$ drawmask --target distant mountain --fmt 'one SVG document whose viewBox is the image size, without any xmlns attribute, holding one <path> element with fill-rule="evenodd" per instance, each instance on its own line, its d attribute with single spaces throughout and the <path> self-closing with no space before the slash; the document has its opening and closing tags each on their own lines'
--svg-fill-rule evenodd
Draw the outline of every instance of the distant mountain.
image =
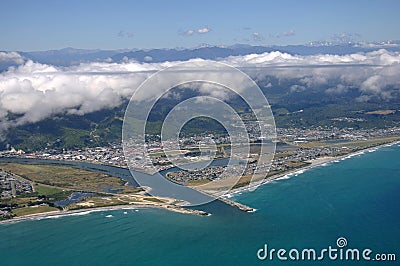
<svg viewBox="0 0 400 266">
<path fill-rule="evenodd" d="M 55 65 L 60 66 L 67 66 L 77 64 L 84 62 L 103 61 L 108 59 L 115 55 L 126 51 L 124 50 L 97 50 L 77 49 L 68 47 L 63 49 L 57 50 L 40 51 L 28 52 L 18 52 L 27 59 L 30 59 L 36 62 Z"/>
<path fill-rule="evenodd" d="M 149 61 L 150 57 L 152 62 L 177 61 L 183 61 L 195 58 L 209 59 L 213 60 L 230 56 L 236 56 L 252 54 L 259 54 L 267 52 L 278 51 L 291 54 L 305 55 L 326 54 L 334 54 L 341 55 L 360 52 L 368 52 L 376 50 L 378 47 L 368 47 L 352 45 L 348 44 L 349 45 L 336 45 L 328 46 L 324 45 L 318 46 L 296 45 L 282 46 L 258 46 L 236 45 L 228 47 L 205 47 L 193 49 L 175 50 L 177 49 L 162 49 L 142 50 L 120 53 L 111 57 L 115 62 L 119 62 L 125 59 L 133 59 L 140 62 Z M 400 46 L 388 46 L 386 49 L 390 51 L 400 51 Z"/>
<path fill-rule="evenodd" d="M 225 47 L 215 46 L 208 46 L 190 49 L 174 48 L 176 49 L 150 49 L 128 50 L 91 50 L 68 48 L 57 50 L 26 52 L 18 52 L 27 59 L 42 63 L 63 66 L 78 64 L 84 62 L 103 61 L 112 59 L 115 62 L 120 62 L 127 59 L 133 59 L 139 62 L 150 62 L 183 61 L 198 58 L 214 60 L 231 56 L 235 56 L 253 54 L 259 54 L 267 52 L 278 51 L 291 54 L 305 55 L 326 54 L 332 54 L 341 55 L 353 53 L 374 51 L 381 48 L 390 51 L 400 51 L 400 45 L 396 42 L 382 43 L 358 44 L 354 43 L 346 44 L 335 44 L 329 45 L 325 43 L 321 43 L 306 45 L 268 46 L 254 46 L 243 44 L 237 44 Z"/>
</svg>

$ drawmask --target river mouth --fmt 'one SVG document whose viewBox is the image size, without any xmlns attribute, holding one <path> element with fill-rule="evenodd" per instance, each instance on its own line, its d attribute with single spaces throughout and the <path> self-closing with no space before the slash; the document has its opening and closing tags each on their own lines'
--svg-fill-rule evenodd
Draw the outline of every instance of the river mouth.
<svg viewBox="0 0 400 266">
<path fill-rule="evenodd" d="M 63 161 L 47 159 L 29 158 L 5 157 L 1 157 L 0 162 L 7 163 L 36 164 L 68 166 L 80 169 L 109 175 L 120 178 L 125 181 L 128 185 L 136 187 L 140 186 L 132 176 L 131 172 L 136 175 L 138 175 L 143 178 L 154 178 L 154 176 L 144 173 L 136 171 L 131 171 L 128 169 L 115 166 L 106 165 L 75 161 Z M 152 190 L 152 196 L 157 196 L 179 198 L 181 196 L 186 198 L 192 200 L 190 205 L 186 206 L 192 209 L 202 210 L 208 212 L 223 208 L 222 206 L 233 211 L 240 211 L 226 204 L 215 198 L 204 194 L 194 189 L 182 185 L 174 184 L 174 185 L 167 195 L 163 194 L 155 194 Z M 228 161 L 221 159 L 212 163 L 215 165 L 222 165 Z M 180 168 L 172 168 L 159 173 L 158 175 L 165 174 L 169 171 L 176 171 Z M 198 203 L 202 203 L 207 201 L 207 204 L 195 204 Z M 170 182 L 162 176 L 165 182 Z"/>
<path fill-rule="evenodd" d="M 109 175 L 120 178 L 125 181 L 130 185 L 135 187 L 139 186 L 135 180 L 131 175 L 129 169 L 113 166 L 85 162 L 71 161 L 63 161 L 47 159 L 27 158 L 5 157 L 0 158 L 0 162 L 11 163 L 36 164 L 35 165 L 41 164 L 48 165 L 53 165 L 68 166 L 83 170 L 85 170 Z"/>
</svg>

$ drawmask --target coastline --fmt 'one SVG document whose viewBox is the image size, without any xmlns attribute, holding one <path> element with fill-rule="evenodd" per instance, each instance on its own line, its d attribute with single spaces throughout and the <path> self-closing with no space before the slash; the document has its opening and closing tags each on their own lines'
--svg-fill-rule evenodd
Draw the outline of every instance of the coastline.
<svg viewBox="0 0 400 266">
<path fill-rule="evenodd" d="M 316 167 L 325 165 L 333 162 L 337 162 L 345 160 L 351 158 L 355 156 L 364 154 L 367 152 L 372 152 L 377 150 L 383 147 L 387 147 L 395 145 L 400 143 L 399 139 L 395 141 L 363 149 L 358 150 L 344 155 L 332 157 L 321 157 L 317 159 L 309 161 L 310 165 L 309 165 L 291 170 L 268 177 L 259 182 L 257 182 L 250 186 L 245 186 L 230 190 L 228 194 L 221 196 L 221 198 L 228 199 L 232 198 L 234 194 L 236 194 L 248 191 L 252 192 L 261 186 L 269 183 L 276 180 L 280 180 L 289 179 L 292 175 L 296 176 L 297 174 L 301 174 L 308 170 Z"/>
<path fill-rule="evenodd" d="M 49 219 L 53 219 L 68 216 L 83 215 L 95 212 L 102 212 L 120 210 L 130 210 L 145 209 L 149 208 L 163 209 L 180 213 L 185 214 L 189 214 L 201 216 L 210 216 L 211 214 L 203 211 L 183 208 L 178 206 L 166 205 L 150 205 L 140 204 L 136 205 L 133 204 L 129 205 L 120 205 L 99 207 L 89 208 L 84 208 L 76 210 L 57 211 L 53 211 L 42 213 L 31 214 L 17 217 L 10 219 L 0 221 L 0 225 L 25 221 L 38 220 Z"/>
<path fill-rule="evenodd" d="M 400 143 L 397 139 L 396 141 L 358 150 L 344 155 L 333 157 L 323 157 L 310 161 L 311 164 L 300 168 L 295 169 L 271 176 L 251 186 L 246 186 L 234 189 L 227 194 L 222 196 L 218 199 L 228 204 L 241 209 L 241 206 L 247 207 L 242 211 L 251 212 L 257 211 L 236 201 L 229 200 L 235 194 L 248 191 L 253 191 L 258 188 L 258 187 L 276 180 L 288 179 L 293 175 L 300 174 L 310 169 L 330 163 L 342 161 L 367 152 L 372 152 L 384 147 L 392 146 Z M 119 210 L 131 210 L 147 208 L 152 208 L 163 209 L 180 213 L 202 216 L 208 216 L 212 214 L 199 210 L 187 209 L 179 206 L 158 204 L 160 205 L 133 204 L 128 205 L 120 205 L 89 208 L 84 208 L 76 210 L 57 211 L 53 211 L 42 213 L 31 214 L 0 221 L 0 225 L 24 221 L 57 218 L 66 216 L 83 215 L 95 212 L 101 212 Z"/>
</svg>

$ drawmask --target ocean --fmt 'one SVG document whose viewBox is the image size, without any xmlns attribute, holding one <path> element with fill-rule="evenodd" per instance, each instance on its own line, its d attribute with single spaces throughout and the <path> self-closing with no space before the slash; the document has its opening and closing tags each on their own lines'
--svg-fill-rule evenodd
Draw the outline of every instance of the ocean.
<svg viewBox="0 0 400 266">
<path fill-rule="evenodd" d="M 206 217 L 181 214 L 159 209 L 118 210 L 87 213 L 76 215 L 4 224 L 0 224 L 0 265 L 288 265 L 375 265 L 397 265 L 400 258 L 400 144 L 382 147 L 372 152 L 365 152 L 347 159 L 320 166 L 265 184 L 253 192 L 242 192 L 233 195 L 232 199 L 257 209 L 255 213 L 245 213 L 217 204 L 206 206 L 213 215 Z M 298 261 L 282 261 L 275 255 L 272 260 L 268 256 L 264 261 L 258 258 L 257 253 L 267 245 L 269 249 L 284 249 L 288 251 L 293 250 L 314 249 L 318 251 L 329 247 L 338 248 L 337 238 L 345 239 L 347 243 L 343 250 L 349 248 L 362 250 L 369 249 L 375 254 L 395 254 L 397 262 L 356 261 L 334 260 L 325 256 L 323 261 L 311 261 L 306 259 Z"/>
</svg>

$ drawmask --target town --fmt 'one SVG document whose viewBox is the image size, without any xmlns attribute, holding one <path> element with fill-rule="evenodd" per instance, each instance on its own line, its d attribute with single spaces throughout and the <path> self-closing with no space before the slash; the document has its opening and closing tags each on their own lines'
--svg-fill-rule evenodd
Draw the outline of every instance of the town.
<svg viewBox="0 0 400 266">
<path fill-rule="evenodd" d="M 17 179 L 11 174 L 3 171 L 0 168 L 0 198 L 3 199 L 8 199 L 24 193 L 30 193 L 34 190 L 33 189 L 32 185 L 28 182 L 23 180 Z"/>
<path fill-rule="evenodd" d="M 230 147 L 229 136 L 213 134 L 204 134 L 200 135 L 188 136 L 179 139 L 180 150 L 174 152 L 168 149 L 169 141 L 160 142 L 160 136 L 146 136 L 147 143 L 144 148 L 138 139 L 131 139 L 125 148 L 129 158 L 124 157 L 123 146 L 119 143 L 112 143 L 107 147 L 84 148 L 73 150 L 54 150 L 48 149 L 31 153 L 26 153 L 20 150 L 11 149 L 0 153 L 0 157 L 12 157 L 45 159 L 89 162 L 127 168 L 129 163 L 131 169 L 144 172 L 151 173 L 168 169 L 174 166 L 171 159 L 175 162 L 185 162 L 194 163 L 212 159 L 224 158 L 230 155 Z M 280 173 L 304 166 L 312 160 L 328 156 L 332 157 L 345 154 L 394 140 L 400 136 L 400 127 L 395 127 L 384 129 L 364 129 L 344 128 L 317 127 L 309 129 L 289 128 L 277 128 L 277 133 L 275 154 L 271 164 L 265 171 L 269 170 L 269 175 Z M 182 184 L 188 184 L 200 181 L 210 181 L 220 178 L 220 174 L 224 171 L 225 166 L 212 166 L 207 168 L 193 171 L 181 170 L 170 172 L 166 177 L 175 182 Z M 247 159 L 247 166 L 244 174 L 252 174 L 256 170 L 257 154 L 251 153 Z M 2 177 L 1 187 L 14 187 L 18 190 L 23 184 L 8 178 Z M 261 138 L 257 132 L 250 131 L 250 144 L 256 151 Z M 13 189 L 1 192 L 6 196 L 13 196 Z M 212 144 L 215 144 L 216 151 L 212 152 Z M 255 127 L 251 125 L 247 128 L 251 129 Z M 375 142 L 370 142 L 377 139 L 381 141 Z M 29 190 L 29 186 L 24 187 Z M 168 150 L 167 155 L 164 151 Z"/>
<path fill-rule="evenodd" d="M 34 192 L 33 187 L 30 182 L 20 179 L 15 178 L 11 173 L 8 173 L 0 169 L 0 203 L 2 199 L 3 200 L 14 198 L 20 195 L 29 193 Z M 0 220 L 7 219 L 12 217 L 11 210 L 11 206 L 3 206 L 3 204 L 0 204 L 0 216 Z"/>
</svg>

